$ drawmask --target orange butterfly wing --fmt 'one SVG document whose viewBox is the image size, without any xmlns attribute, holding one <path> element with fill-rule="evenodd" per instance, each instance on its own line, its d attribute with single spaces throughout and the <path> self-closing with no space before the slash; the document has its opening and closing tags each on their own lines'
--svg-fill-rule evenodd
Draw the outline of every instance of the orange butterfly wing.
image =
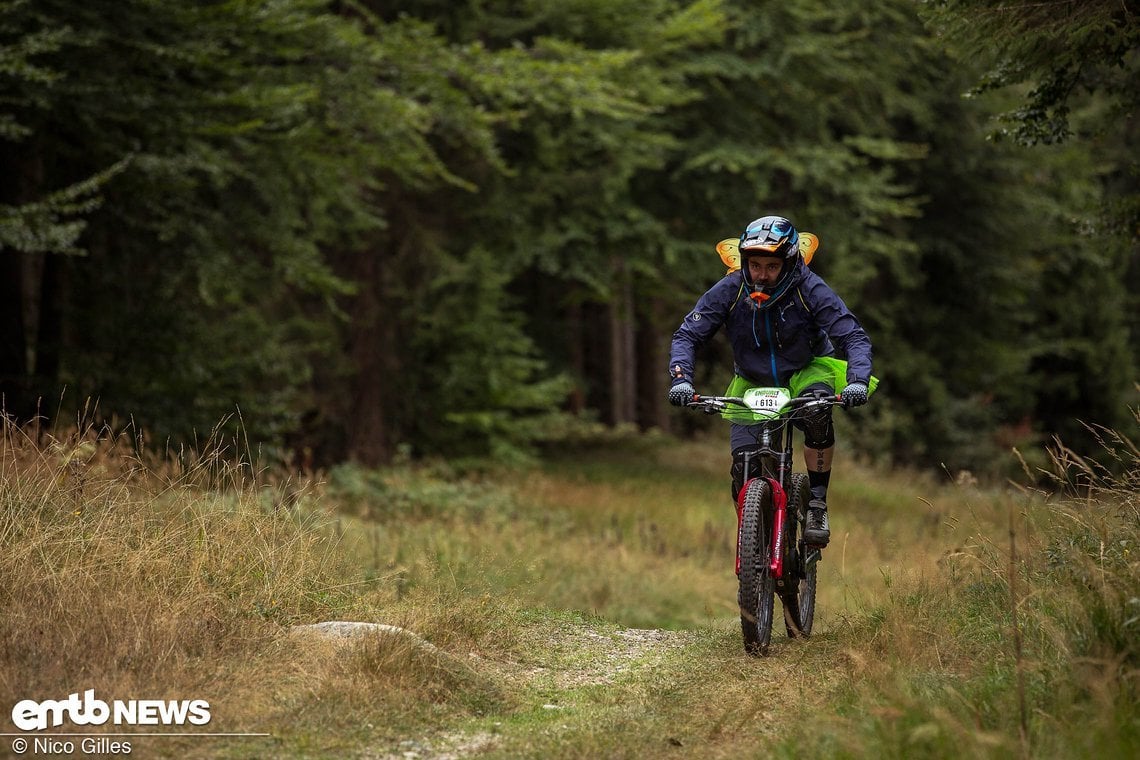
<svg viewBox="0 0 1140 760">
<path fill-rule="evenodd" d="M 819 245 L 819 239 L 814 233 L 802 232 L 799 237 L 799 241 L 798 245 L 805 264 L 810 265 L 812 259 Z"/>
<path fill-rule="evenodd" d="M 728 238 L 722 240 L 716 244 L 716 249 L 722 261 L 728 268 L 726 275 L 741 269 L 741 261 L 739 251 L 739 240 L 736 238 Z"/>
</svg>

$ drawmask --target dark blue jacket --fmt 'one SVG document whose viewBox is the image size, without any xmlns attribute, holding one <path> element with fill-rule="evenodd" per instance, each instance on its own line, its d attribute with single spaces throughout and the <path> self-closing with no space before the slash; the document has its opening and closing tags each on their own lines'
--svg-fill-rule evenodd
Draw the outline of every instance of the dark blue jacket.
<svg viewBox="0 0 1140 760">
<path fill-rule="evenodd" d="M 669 368 L 674 377 L 679 366 L 681 378 L 693 382 L 694 353 L 724 325 L 733 351 L 736 373 L 755 384 L 786 386 L 792 374 L 806 366 L 816 356 L 837 355 L 848 360 L 847 381 L 868 383 L 872 373 L 872 345 L 859 322 L 836 293 L 817 275 L 801 262 L 793 276 L 795 280 L 779 301 L 762 311 L 753 306 L 741 270 L 727 275 L 704 294 L 673 335 Z"/>
</svg>

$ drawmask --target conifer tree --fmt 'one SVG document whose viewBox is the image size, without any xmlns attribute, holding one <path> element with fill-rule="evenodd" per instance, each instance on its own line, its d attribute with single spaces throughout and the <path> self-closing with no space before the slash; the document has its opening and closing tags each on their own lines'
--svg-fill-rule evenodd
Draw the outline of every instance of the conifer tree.
<svg viewBox="0 0 1140 760">
<path fill-rule="evenodd" d="M 977 0 L 929 0 L 923 4 L 928 20 L 952 45 L 968 69 L 981 66 L 971 95 L 996 94 L 1006 100 L 989 130 L 996 139 L 1008 138 L 1032 152 L 1026 159 L 1039 165 L 1035 186 L 1059 206 L 1041 215 L 1041 228 L 1057 230 L 1058 240 L 1037 246 L 1040 291 L 1037 332 L 1031 376 L 1037 381 L 1035 411 L 1045 430 L 1062 435 L 1069 444 L 1094 453 L 1098 447 L 1085 425 L 1128 425 L 1134 395 L 1137 366 L 1134 348 L 1140 329 L 1140 166 L 1135 147 L 1139 131 L 1140 17 L 1133 3 L 1099 0 L 995 5 Z"/>
</svg>

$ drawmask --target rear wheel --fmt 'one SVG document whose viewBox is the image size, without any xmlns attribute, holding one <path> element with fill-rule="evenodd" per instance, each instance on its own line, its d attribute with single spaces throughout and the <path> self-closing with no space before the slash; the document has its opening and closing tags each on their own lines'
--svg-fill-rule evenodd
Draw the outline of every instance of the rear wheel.
<svg viewBox="0 0 1140 760">
<path fill-rule="evenodd" d="M 740 565 L 738 601 L 745 651 L 755 656 L 767 655 L 771 637 L 774 603 L 774 583 L 769 571 L 769 520 L 772 513 L 772 494 L 768 482 L 758 478 L 746 483 L 742 509 L 739 541 Z"/>
<path fill-rule="evenodd" d="M 801 576 L 794 590 L 782 596 L 786 628 L 789 637 L 807 637 L 811 633 L 814 617 L 816 595 L 817 565 L 815 561 L 808 563 L 807 550 L 802 541 L 803 526 L 810 494 L 807 475 L 800 473 L 792 474 L 788 503 L 789 525 L 788 545 L 796 547 L 797 566 L 791 570 Z"/>
</svg>

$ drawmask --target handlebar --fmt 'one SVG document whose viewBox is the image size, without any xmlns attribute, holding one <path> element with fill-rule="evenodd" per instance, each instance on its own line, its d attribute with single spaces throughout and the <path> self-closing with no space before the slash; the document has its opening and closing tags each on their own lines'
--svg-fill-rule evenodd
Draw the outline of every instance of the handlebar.
<svg viewBox="0 0 1140 760">
<path fill-rule="evenodd" d="M 829 394 L 818 396 L 797 396 L 790 399 L 778 410 L 774 413 L 773 417 L 792 416 L 785 413 L 794 411 L 799 412 L 823 406 L 843 405 L 842 394 Z M 738 406 L 747 411 L 756 411 L 747 404 L 742 397 L 714 396 L 704 396 L 694 393 L 693 398 L 686 406 L 690 408 L 699 408 L 707 414 L 717 414 L 725 411 L 730 405 Z"/>
</svg>

